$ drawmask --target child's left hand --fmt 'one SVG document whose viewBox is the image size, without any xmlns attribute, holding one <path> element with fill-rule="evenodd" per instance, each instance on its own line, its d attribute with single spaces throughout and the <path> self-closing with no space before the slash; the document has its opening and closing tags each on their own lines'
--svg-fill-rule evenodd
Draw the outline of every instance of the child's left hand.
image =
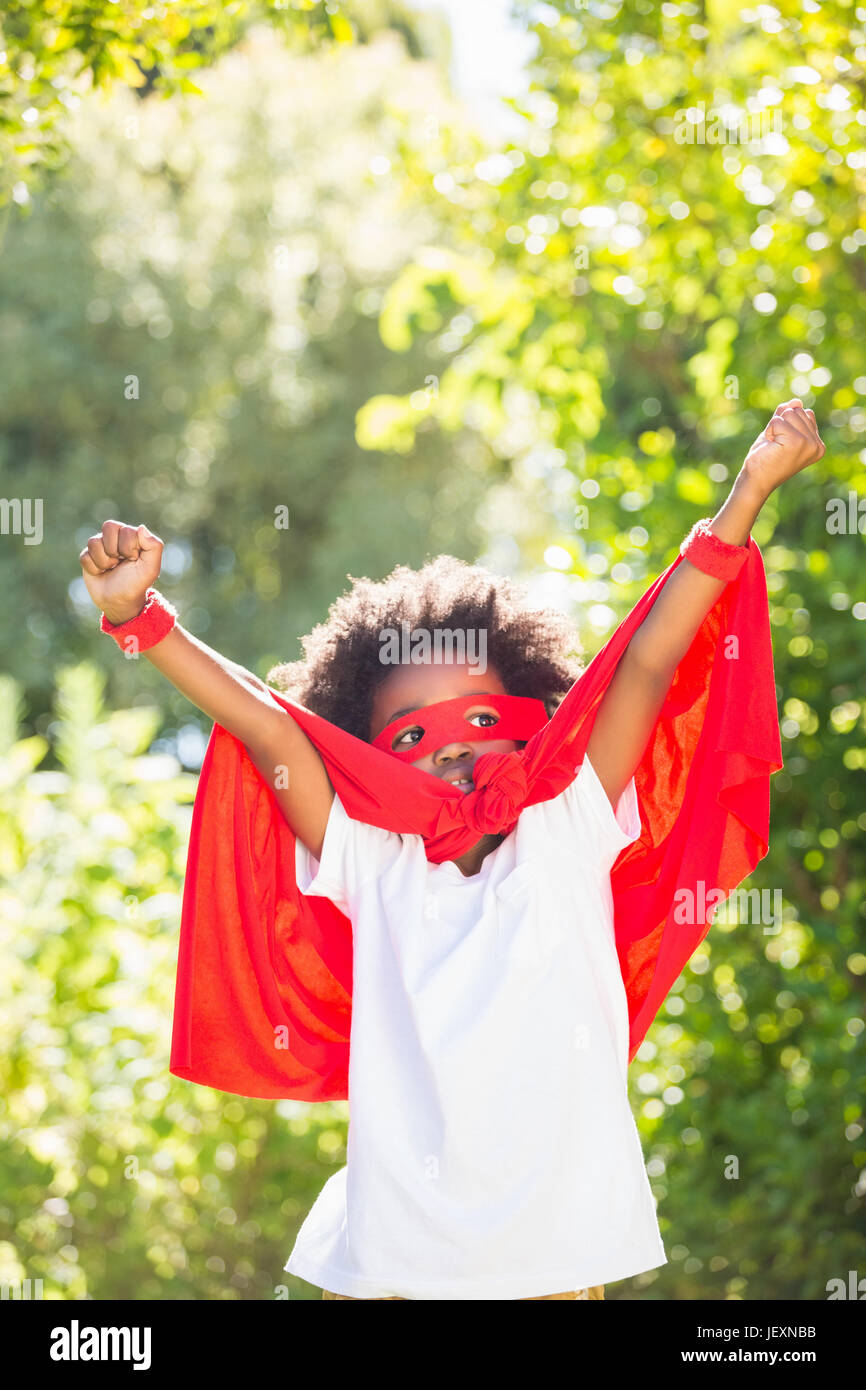
<svg viewBox="0 0 866 1390">
<path fill-rule="evenodd" d="M 742 468 L 743 473 L 767 496 L 783 482 L 823 456 L 826 449 L 819 436 L 814 411 L 804 408 L 799 397 L 779 405 L 769 423 L 751 446 Z"/>
</svg>

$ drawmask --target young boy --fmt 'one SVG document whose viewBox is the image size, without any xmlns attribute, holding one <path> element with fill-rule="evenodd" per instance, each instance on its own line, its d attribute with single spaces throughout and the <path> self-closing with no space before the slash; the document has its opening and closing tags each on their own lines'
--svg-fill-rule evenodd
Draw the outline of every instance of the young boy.
<svg viewBox="0 0 866 1390">
<path fill-rule="evenodd" d="M 296 879 L 303 894 L 328 898 L 353 924 L 354 975 L 349 1090 L 351 1117 L 346 1167 L 327 1181 L 299 1236 L 287 1268 L 338 1298 L 600 1298 L 605 1284 L 666 1262 L 626 1089 L 628 1014 L 614 941 L 610 872 L 616 858 L 641 832 L 634 775 L 676 671 L 725 583 L 685 562 L 673 573 L 629 642 L 599 705 L 578 775 L 559 794 L 525 807 L 512 834 L 483 834 L 455 859 L 430 865 L 422 839 L 348 817 L 314 742 L 260 681 L 174 626 L 144 654 L 201 709 L 243 743 L 297 839 Z M 511 736 L 514 696 L 553 705 L 571 676 L 554 619 L 520 609 L 509 582 L 442 557 L 414 579 L 402 568 L 378 587 L 362 580 L 306 642 L 306 661 L 272 672 L 305 708 L 472 796 L 480 757 L 515 753 L 527 740 Z M 777 485 L 824 454 L 813 413 L 794 400 L 781 405 L 755 443 L 711 530 L 723 547 L 743 547 L 764 500 Z M 86 586 L 118 638 L 132 631 L 159 570 L 162 542 L 145 529 L 107 521 L 80 555 Z M 376 642 L 388 616 L 422 627 L 485 628 L 491 660 L 481 678 L 464 664 L 383 667 Z M 593 1040 L 591 1050 L 574 1045 L 580 1029 Z"/>
</svg>

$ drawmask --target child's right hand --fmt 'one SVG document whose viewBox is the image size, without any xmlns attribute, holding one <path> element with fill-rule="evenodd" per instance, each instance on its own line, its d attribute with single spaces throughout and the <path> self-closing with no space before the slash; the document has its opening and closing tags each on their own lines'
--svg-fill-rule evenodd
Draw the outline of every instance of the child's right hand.
<svg viewBox="0 0 866 1390">
<path fill-rule="evenodd" d="M 144 525 L 134 527 L 108 519 L 103 525 L 101 534 L 91 536 L 79 556 L 85 585 L 96 606 L 102 610 L 109 622 L 117 624 L 127 621 L 141 612 L 145 603 L 147 589 L 155 584 L 160 572 L 164 543 Z"/>
</svg>

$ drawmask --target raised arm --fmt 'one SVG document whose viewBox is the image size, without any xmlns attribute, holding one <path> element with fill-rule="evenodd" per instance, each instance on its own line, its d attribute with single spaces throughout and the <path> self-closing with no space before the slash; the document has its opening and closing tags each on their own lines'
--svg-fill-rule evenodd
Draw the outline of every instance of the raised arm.
<svg viewBox="0 0 866 1390">
<path fill-rule="evenodd" d="M 645 620 L 635 631 L 600 702 L 586 750 L 614 809 L 643 755 L 675 672 L 706 616 L 723 592 L 724 583 L 695 568 L 685 558 L 663 587 Z M 797 399 L 781 404 L 751 448 L 726 501 L 711 523 L 711 530 L 728 544 L 747 546 L 750 531 L 766 499 L 783 481 L 823 456 L 825 449 L 818 432 L 814 414 Z"/>
<path fill-rule="evenodd" d="M 240 740 L 273 792 L 280 808 L 291 829 L 317 858 L 320 854 L 334 793 L 321 757 L 303 730 L 273 699 L 266 684 L 249 671 L 217 653 L 177 623 L 164 638 L 141 654 L 200 710 Z M 160 571 L 164 543 L 145 526 L 133 527 L 108 519 L 99 535 L 91 536 L 79 555 L 84 581 L 92 600 L 112 624 L 124 623 L 142 611 L 148 587 L 154 586 Z"/>
</svg>

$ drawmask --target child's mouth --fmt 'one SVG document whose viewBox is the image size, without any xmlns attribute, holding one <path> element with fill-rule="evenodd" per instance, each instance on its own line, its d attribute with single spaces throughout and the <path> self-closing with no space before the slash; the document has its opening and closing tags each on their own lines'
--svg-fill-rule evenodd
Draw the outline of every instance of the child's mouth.
<svg viewBox="0 0 866 1390">
<path fill-rule="evenodd" d="M 473 785 L 472 779 L 469 777 L 462 777 L 451 782 L 451 785 L 459 788 L 464 791 L 471 790 Z"/>
</svg>

